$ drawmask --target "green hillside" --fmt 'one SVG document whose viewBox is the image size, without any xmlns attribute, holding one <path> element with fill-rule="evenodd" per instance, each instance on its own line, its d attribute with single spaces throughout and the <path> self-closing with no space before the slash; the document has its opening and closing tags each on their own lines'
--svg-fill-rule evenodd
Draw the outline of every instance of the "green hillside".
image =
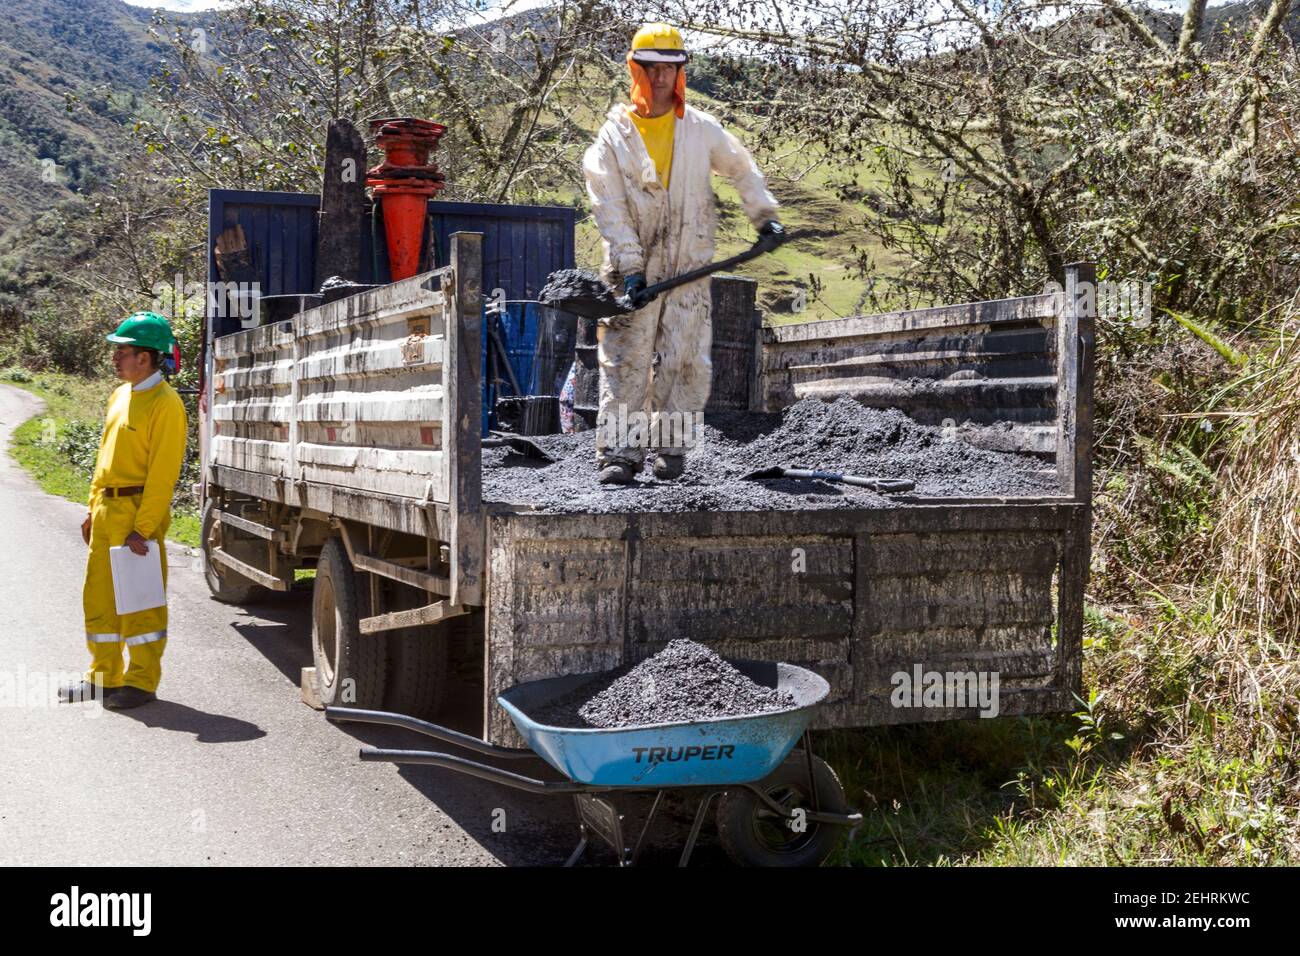
<svg viewBox="0 0 1300 956">
<path fill-rule="evenodd" d="M 114 0 L 29 0 L 5 6 L 5 30 L 0 31 L 0 175 L 6 187 L 0 194 L 0 231 L 21 225 L 73 197 L 90 193 L 121 166 L 124 129 L 149 94 L 149 78 L 163 50 L 148 35 L 151 12 Z"/>
</svg>

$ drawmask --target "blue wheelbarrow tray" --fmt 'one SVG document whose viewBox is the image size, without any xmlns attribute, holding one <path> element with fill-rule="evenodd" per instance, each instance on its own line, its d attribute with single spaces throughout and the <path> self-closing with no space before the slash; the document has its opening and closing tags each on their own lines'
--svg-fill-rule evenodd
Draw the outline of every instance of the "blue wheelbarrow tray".
<svg viewBox="0 0 1300 956">
<path fill-rule="evenodd" d="M 789 691 L 796 704 L 788 710 L 683 723 L 660 723 L 608 729 L 547 726 L 528 716 L 601 675 L 597 672 L 523 683 L 499 695 L 498 703 L 508 713 L 528 746 L 559 772 L 577 783 L 624 788 L 655 788 L 741 784 L 761 780 L 781 765 L 810 723 L 818 705 L 830 693 L 827 681 L 812 671 L 789 664 L 751 661 L 728 661 L 757 684 Z"/>
</svg>

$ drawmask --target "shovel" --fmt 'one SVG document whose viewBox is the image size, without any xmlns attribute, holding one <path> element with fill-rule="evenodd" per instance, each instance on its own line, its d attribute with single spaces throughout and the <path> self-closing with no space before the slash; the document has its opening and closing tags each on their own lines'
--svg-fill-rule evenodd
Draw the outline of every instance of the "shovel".
<svg viewBox="0 0 1300 956">
<path fill-rule="evenodd" d="M 489 437 L 481 439 L 481 447 L 487 448 L 500 447 L 507 447 L 529 459 L 550 464 L 557 460 L 534 442 L 522 436 L 492 430 Z"/>
<path fill-rule="evenodd" d="M 628 295 L 615 297 L 607 286 L 602 290 L 575 296 L 550 300 L 543 300 L 543 304 L 587 318 L 600 319 L 629 314 L 646 305 L 660 294 L 695 280 L 751 260 L 777 247 L 760 238 L 751 248 L 729 258 L 712 263 L 651 285 L 642 290 L 635 303 Z M 798 235 L 787 233 L 781 241 L 788 241 Z"/>
<path fill-rule="evenodd" d="M 748 473 L 741 480 L 768 480 L 784 478 L 807 480 L 818 480 L 865 488 L 882 493 L 912 491 L 916 483 L 908 479 L 869 478 L 836 473 L 802 469 L 789 469 L 778 467 L 772 467 Z"/>
</svg>

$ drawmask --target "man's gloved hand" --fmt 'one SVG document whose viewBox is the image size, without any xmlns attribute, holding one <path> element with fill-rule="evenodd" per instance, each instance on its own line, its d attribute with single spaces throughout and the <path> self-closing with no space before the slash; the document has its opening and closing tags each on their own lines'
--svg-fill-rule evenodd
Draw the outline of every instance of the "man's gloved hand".
<svg viewBox="0 0 1300 956">
<path fill-rule="evenodd" d="M 785 229 L 778 220 L 769 220 L 760 228 L 758 244 L 768 253 L 773 250 L 786 239 Z"/>
<path fill-rule="evenodd" d="M 624 282 L 624 294 L 634 306 L 639 307 L 645 304 L 641 299 L 641 295 L 647 287 L 647 281 L 644 273 L 636 273 L 625 277 Z"/>
<path fill-rule="evenodd" d="M 86 544 L 89 546 L 92 527 L 92 516 L 88 513 L 81 527 L 83 538 Z"/>
<path fill-rule="evenodd" d="M 144 537 L 137 532 L 133 531 L 125 539 L 124 543 L 134 554 L 143 556 L 148 554 L 149 549 L 148 542 Z"/>
</svg>

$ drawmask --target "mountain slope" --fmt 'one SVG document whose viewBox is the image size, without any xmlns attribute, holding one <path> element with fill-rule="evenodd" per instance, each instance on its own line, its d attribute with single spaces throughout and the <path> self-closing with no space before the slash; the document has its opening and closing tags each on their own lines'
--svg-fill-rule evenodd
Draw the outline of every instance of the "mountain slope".
<svg viewBox="0 0 1300 956">
<path fill-rule="evenodd" d="M 6 28 L 0 32 L 0 179 L 6 186 L 0 193 L 0 230 L 23 223 L 76 194 L 91 190 L 118 166 L 122 128 L 148 91 L 150 74 L 155 70 L 163 48 L 148 35 L 151 12 L 114 0 L 26 0 L 5 7 Z"/>
</svg>

